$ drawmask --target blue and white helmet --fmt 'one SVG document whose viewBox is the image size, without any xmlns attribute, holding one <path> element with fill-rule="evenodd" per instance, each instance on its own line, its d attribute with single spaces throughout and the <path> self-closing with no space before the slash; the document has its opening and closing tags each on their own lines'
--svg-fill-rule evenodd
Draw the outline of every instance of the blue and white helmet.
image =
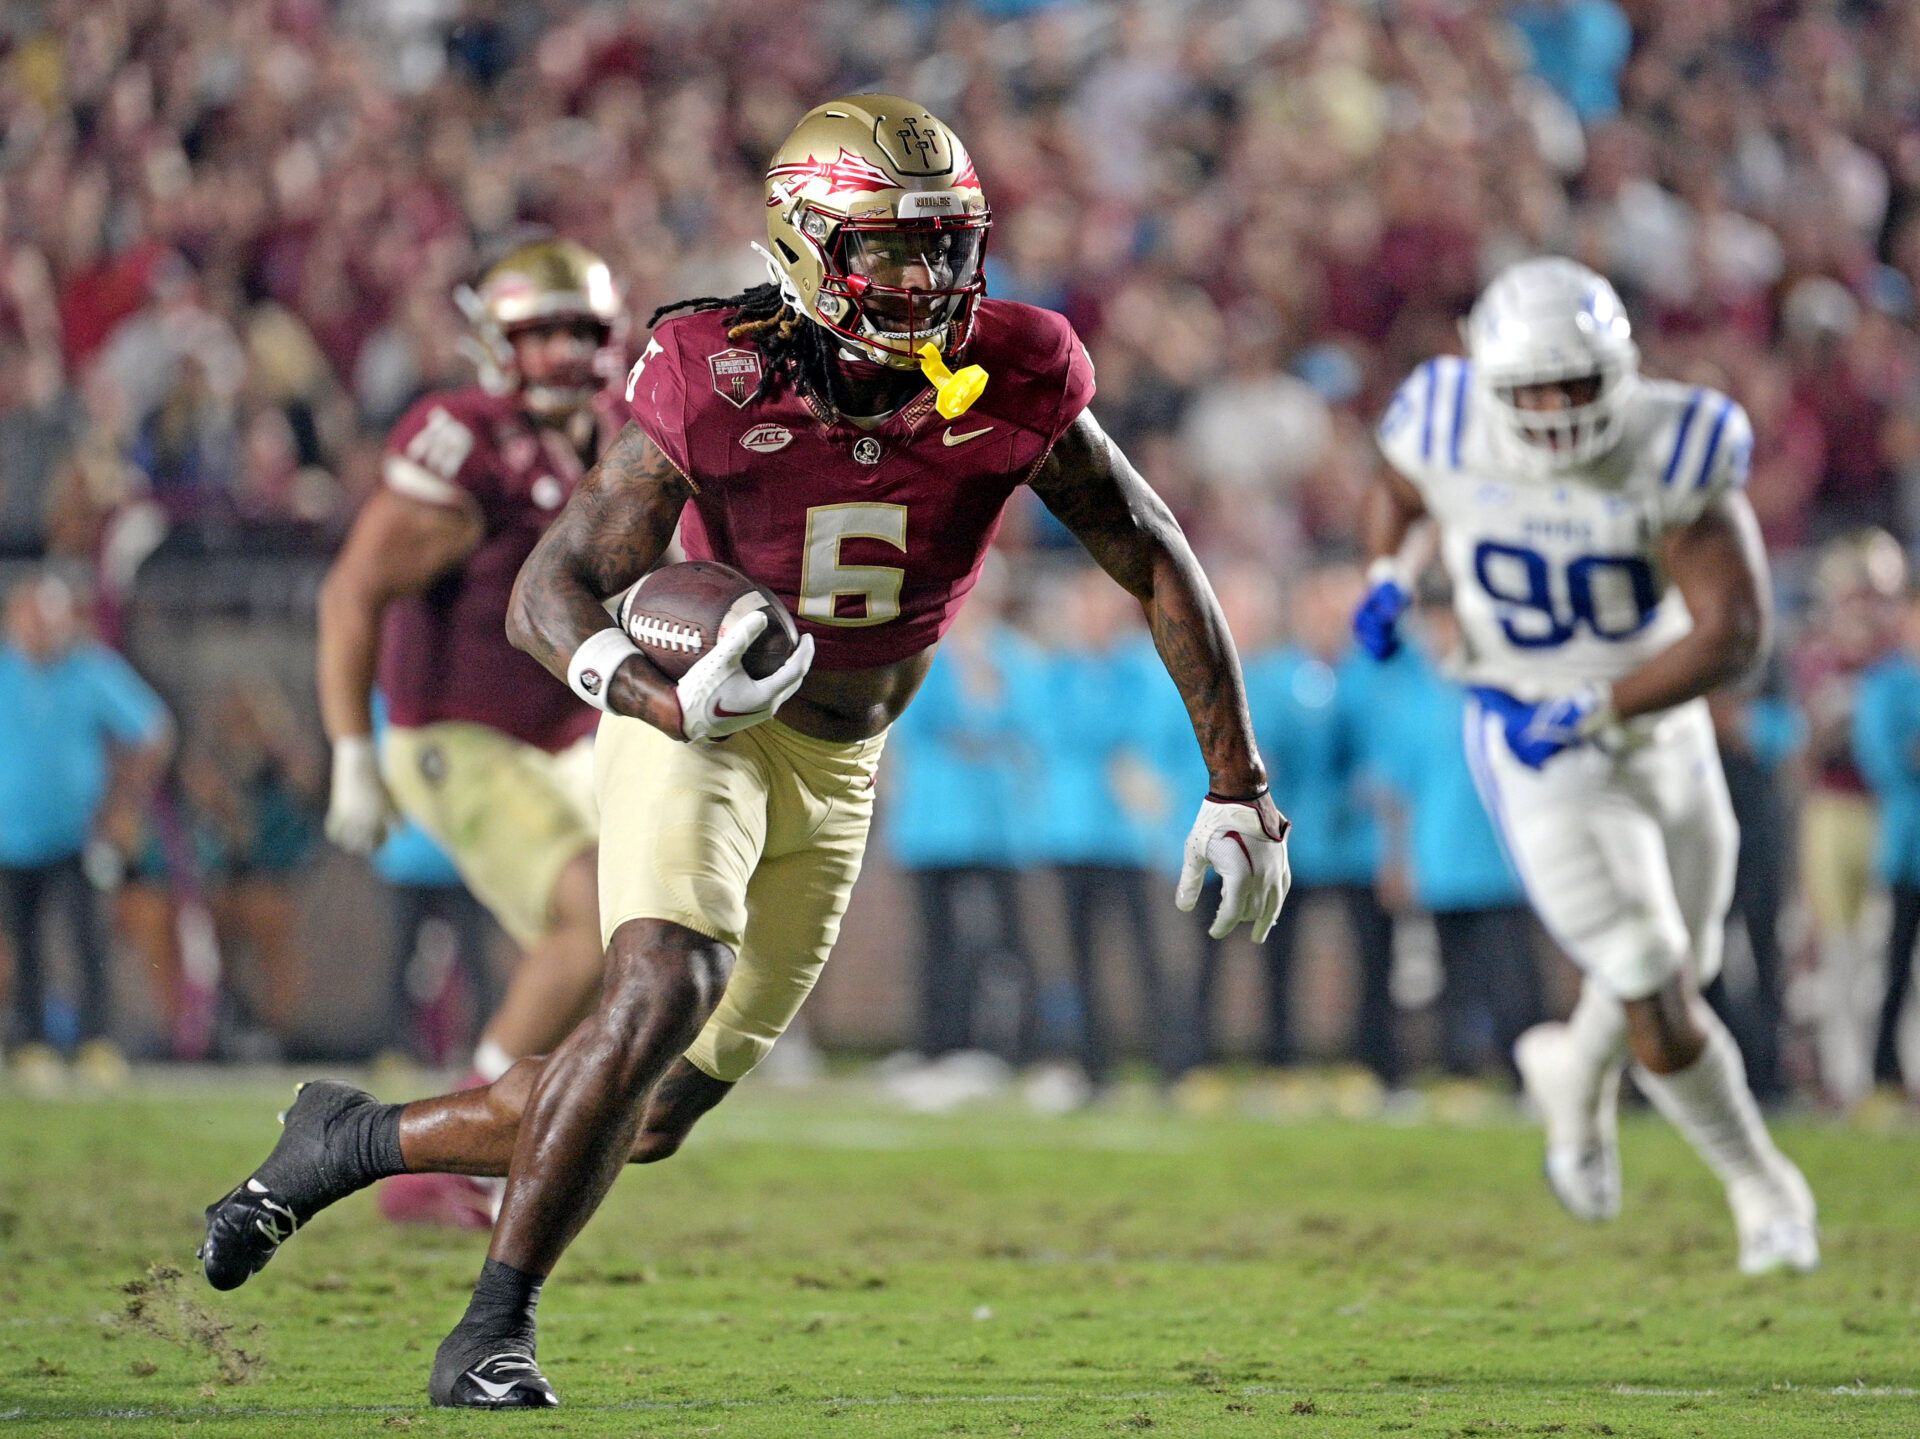
<svg viewBox="0 0 1920 1439">
<path fill-rule="evenodd" d="M 1622 302 L 1611 284 L 1600 274 L 1563 257 L 1540 257 L 1517 262 L 1501 272 L 1485 289 L 1462 328 L 1476 383 L 1515 439 L 1519 456 L 1550 472 L 1588 463 L 1606 452 L 1620 436 L 1624 406 L 1638 376 L 1638 352 Z M 1518 387 L 1591 378 L 1599 382 L 1592 401 L 1558 410 L 1525 410 L 1514 402 Z"/>
</svg>

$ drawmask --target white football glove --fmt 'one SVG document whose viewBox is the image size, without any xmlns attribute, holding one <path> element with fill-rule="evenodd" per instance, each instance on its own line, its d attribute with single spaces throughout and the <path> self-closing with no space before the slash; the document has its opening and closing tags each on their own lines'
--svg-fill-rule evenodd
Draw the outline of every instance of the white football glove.
<svg viewBox="0 0 1920 1439">
<path fill-rule="evenodd" d="M 753 679 L 743 668 L 745 653 L 766 628 L 770 618 L 764 609 L 756 609 L 722 632 L 712 650 L 691 666 L 676 686 L 683 738 L 690 741 L 723 737 L 758 724 L 771 717 L 799 689 L 808 672 L 814 651 L 812 635 L 804 635 L 786 662 L 764 679 Z"/>
<path fill-rule="evenodd" d="M 380 776 L 376 746 L 371 736 L 345 736 L 333 742 L 330 799 L 324 827 L 327 838 L 344 851 L 364 857 L 375 851 L 398 820 L 398 814 Z"/>
<path fill-rule="evenodd" d="M 1221 904 L 1208 933 L 1215 939 L 1225 938 L 1241 921 L 1249 922 L 1254 942 L 1263 942 L 1274 924 L 1292 882 L 1286 842 L 1289 824 L 1282 816 L 1277 833 L 1268 828 L 1265 813 L 1257 800 L 1204 800 L 1185 845 L 1184 860 L 1175 900 L 1180 911 L 1191 912 L 1198 902 L 1209 863 L 1222 878 Z"/>
</svg>

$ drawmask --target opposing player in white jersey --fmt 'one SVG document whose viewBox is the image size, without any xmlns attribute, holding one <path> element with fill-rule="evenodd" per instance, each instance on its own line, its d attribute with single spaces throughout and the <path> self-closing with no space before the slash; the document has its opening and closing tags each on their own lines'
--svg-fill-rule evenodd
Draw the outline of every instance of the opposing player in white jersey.
<svg viewBox="0 0 1920 1439">
<path fill-rule="evenodd" d="M 1468 753 L 1479 787 L 1537 912 L 1586 977 L 1570 1022 L 1536 1027 L 1518 1041 L 1515 1059 L 1547 1130 L 1547 1177 L 1560 1202 L 1581 1219 L 1611 1218 L 1621 1201 L 1614 1112 L 1619 1077 L 1630 1050 L 1642 1089 L 1726 1184 L 1746 1273 L 1817 1265 L 1814 1201 L 1800 1172 L 1773 1144 L 1750 1093 L 1738 1047 L 1698 993 L 1718 970 L 1738 840 L 1704 696 L 1746 672 L 1765 649 L 1770 613 L 1765 555 L 1743 489 L 1753 436 L 1743 410 L 1719 392 L 1642 377 L 1625 310 L 1606 279 L 1569 260 L 1543 257 L 1512 265 L 1488 286 L 1464 327 L 1468 356 L 1430 359 L 1405 382 L 1380 424 L 1378 440 L 1389 464 L 1369 501 L 1370 590 L 1354 622 L 1361 643 L 1385 657 L 1435 523 L 1463 634 Z"/>
</svg>

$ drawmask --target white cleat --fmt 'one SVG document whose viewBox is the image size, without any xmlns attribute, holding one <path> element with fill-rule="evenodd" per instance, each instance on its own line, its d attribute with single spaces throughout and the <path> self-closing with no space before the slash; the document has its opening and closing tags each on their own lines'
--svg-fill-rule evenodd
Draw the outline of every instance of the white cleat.
<svg viewBox="0 0 1920 1439">
<path fill-rule="evenodd" d="M 1785 1271 L 1811 1273 L 1820 1263 L 1815 1202 L 1803 1174 L 1791 1160 L 1779 1154 L 1767 1181 L 1737 1186 L 1728 1192 L 1740 1241 L 1738 1268 L 1743 1275 L 1756 1276 Z"/>
<path fill-rule="evenodd" d="M 1795 1216 L 1780 1216 L 1741 1236 L 1738 1266 L 1742 1275 L 1761 1276 L 1783 1271 L 1810 1273 L 1819 1268 L 1820 1256 L 1816 1229 L 1812 1223 Z"/>
<path fill-rule="evenodd" d="M 1546 1131 L 1545 1176 L 1555 1197 L 1571 1215 L 1588 1223 L 1616 1218 L 1621 1208 L 1621 1184 L 1617 1129 L 1618 1065 L 1595 1077 L 1569 1048 L 1565 1024 L 1547 1023 L 1531 1027 L 1515 1042 L 1514 1055 L 1526 1093 Z"/>
</svg>

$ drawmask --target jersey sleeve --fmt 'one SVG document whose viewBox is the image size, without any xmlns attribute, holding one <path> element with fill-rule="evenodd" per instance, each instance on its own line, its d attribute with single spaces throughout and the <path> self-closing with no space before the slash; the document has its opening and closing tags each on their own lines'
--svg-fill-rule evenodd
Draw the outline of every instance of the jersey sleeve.
<svg viewBox="0 0 1920 1439">
<path fill-rule="evenodd" d="M 1470 405 L 1470 365 L 1454 356 L 1438 356 L 1417 367 L 1398 388 L 1375 427 L 1375 440 L 1386 462 L 1424 494 L 1432 477 L 1441 471 L 1461 468 L 1463 442 Z"/>
<path fill-rule="evenodd" d="M 1050 441 L 1057 441 L 1088 407 L 1095 392 L 1095 378 L 1094 367 L 1083 342 L 1069 323 L 1062 319 L 1061 326 L 1066 346 L 1064 383 L 1059 406 L 1051 428 Z"/>
<path fill-rule="evenodd" d="M 1680 529 L 1694 522 L 1721 496 L 1744 489 L 1750 468 L 1753 437 L 1751 424 L 1745 410 L 1731 398 L 1710 389 L 1697 389 L 1679 411 L 1666 442 L 1666 458 L 1661 473 L 1661 513 L 1665 529 Z"/>
<path fill-rule="evenodd" d="M 685 478 L 691 479 L 692 463 L 687 433 L 688 391 L 678 336 L 678 325 L 671 321 L 657 328 L 627 376 L 625 394 L 630 417 Z"/>
<path fill-rule="evenodd" d="M 490 482 L 490 469 L 484 462 L 476 420 L 448 396 L 430 396 L 416 403 L 396 424 L 387 441 L 382 463 L 382 478 L 387 487 L 407 498 L 453 508 L 484 497 Z"/>
</svg>

